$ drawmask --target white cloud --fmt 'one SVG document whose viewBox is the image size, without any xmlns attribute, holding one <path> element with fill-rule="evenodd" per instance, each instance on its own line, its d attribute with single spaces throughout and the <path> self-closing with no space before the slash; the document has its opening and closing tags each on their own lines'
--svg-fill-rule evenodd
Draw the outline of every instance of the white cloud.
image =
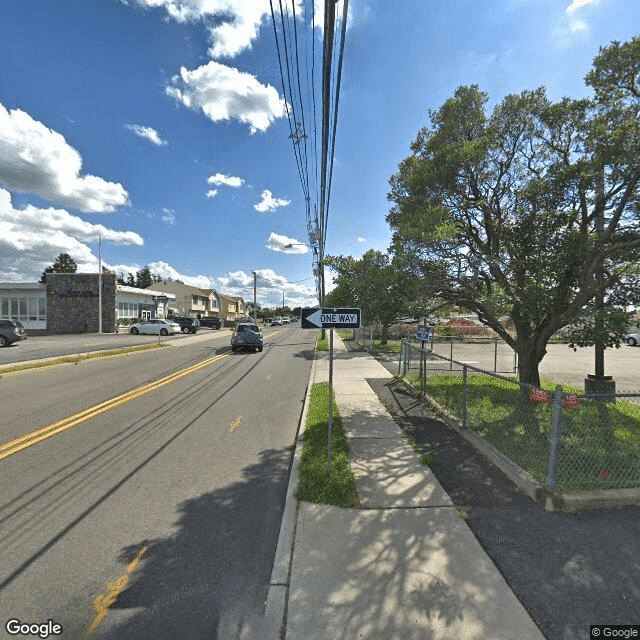
<svg viewBox="0 0 640 640">
<path fill-rule="evenodd" d="M 211 58 L 233 57 L 250 48 L 258 36 L 261 25 L 271 20 L 269 0 L 135 0 L 140 6 L 151 8 L 163 7 L 170 18 L 182 23 L 189 21 L 202 20 L 213 25 L 208 27 L 211 46 L 208 52 Z M 296 14 L 302 15 L 302 0 L 296 0 Z M 289 13 L 289 0 L 285 4 Z"/>
<path fill-rule="evenodd" d="M 366 238 L 359 236 L 357 238 L 357 242 L 362 243 L 366 242 L 367 240 Z"/>
<path fill-rule="evenodd" d="M 235 188 L 239 187 L 243 185 L 245 181 L 239 177 L 224 175 L 226 174 L 217 173 L 217 174 L 210 176 L 207 180 L 208 183 L 215 186 L 224 185 L 229 186 Z"/>
<path fill-rule="evenodd" d="M 317 304 L 317 294 L 315 286 L 315 282 L 312 278 L 304 282 L 289 282 L 287 278 L 276 273 L 270 269 L 257 269 L 257 301 L 264 306 L 275 307 L 282 305 L 282 294 L 285 293 L 285 304 L 290 307 L 301 306 L 311 306 Z M 247 301 L 253 301 L 253 275 L 240 270 L 217 278 L 220 285 L 218 290 L 229 295 L 241 296 Z"/>
<path fill-rule="evenodd" d="M 171 225 L 175 225 L 176 223 L 175 211 L 171 209 L 162 208 L 162 220 L 167 223 Z"/>
<path fill-rule="evenodd" d="M 280 207 L 288 206 L 291 202 L 290 200 L 274 198 L 270 190 L 264 189 L 261 195 L 261 201 L 255 204 L 254 205 L 254 209 L 259 212 L 276 211 Z"/>
<path fill-rule="evenodd" d="M 136 124 L 128 124 L 124 126 L 130 130 L 136 135 L 140 137 L 148 140 L 157 146 L 163 146 L 168 144 L 168 142 L 160 137 L 157 131 L 153 128 Z"/>
<path fill-rule="evenodd" d="M 565 10 L 566 14 L 570 15 L 574 13 L 580 9 L 586 6 L 594 4 L 598 4 L 599 0 L 572 0 L 569 6 Z"/>
<path fill-rule="evenodd" d="M 177 270 L 166 262 L 162 261 L 150 262 L 148 266 L 151 272 L 165 278 L 170 278 L 176 280 L 180 280 L 186 284 L 189 285 L 201 288 L 212 288 L 212 279 L 204 275 L 191 276 L 179 273 Z M 161 284 L 159 282 L 156 287 L 161 288 Z"/>
<path fill-rule="evenodd" d="M 207 192 L 206 195 L 207 198 L 213 198 L 217 195 L 218 191 L 217 189 L 212 189 Z"/>
<path fill-rule="evenodd" d="M 80 175 L 82 160 L 80 154 L 68 144 L 62 135 L 50 129 L 20 109 L 8 110 L 0 103 L 0 182 L 9 189 L 21 192 L 32 193 L 52 202 L 86 212 L 112 212 L 121 206 L 128 205 L 128 194 L 121 184 L 108 182 L 99 177 L 91 175 Z"/>
<path fill-rule="evenodd" d="M 272 232 L 270 235 L 266 245 L 266 248 L 272 251 L 290 254 L 306 254 L 309 250 L 307 246 L 298 240 Z"/>
<path fill-rule="evenodd" d="M 30 204 L 20 210 L 13 207 L 10 192 L 0 188 L 0 226 L 2 230 L 0 237 L 0 281 L 34 281 L 39 278 L 44 268 L 54 262 L 58 254 L 62 252 L 69 253 L 78 264 L 79 271 L 96 271 L 98 260 L 87 243 L 97 243 L 99 233 L 104 240 L 113 244 L 139 246 L 144 244 L 143 238 L 135 232 L 129 231 L 123 232 L 108 228 L 100 224 L 92 224 L 62 209 L 40 209 Z"/>
<path fill-rule="evenodd" d="M 276 89 L 270 85 L 263 85 L 253 76 L 217 62 L 212 61 L 191 71 L 182 66 L 179 75 L 175 75 L 165 90 L 168 95 L 185 106 L 194 110 L 200 109 L 212 122 L 227 121 L 233 119 L 250 126 L 251 133 L 267 130 L 273 121 L 285 116 L 285 102 L 280 97 Z"/>
</svg>

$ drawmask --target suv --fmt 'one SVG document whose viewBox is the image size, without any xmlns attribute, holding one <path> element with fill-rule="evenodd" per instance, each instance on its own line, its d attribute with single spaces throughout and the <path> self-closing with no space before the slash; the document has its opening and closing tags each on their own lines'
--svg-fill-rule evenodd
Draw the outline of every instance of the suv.
<svg viewBox="0 0 640 640">
<path fill-rule="evenodd" d="M 197 318 L 185 317 L 175 317 L 171 319 L 175 323 L 179 324 L 183 333 L 191 333 L 195 334 L 199 330 L 200 326 L 200 322 Z"/>
<path fill-rule="evenodd" d="M 250 322 L 242 322 L 237 324 L 231 337 L 231 345 L 232 351 L 244 348 L 253 348 L 260 352 L 263 351 L 263 337 L 260 329 L 257 324 Z"/>
<path fill-rule="evenodd" d="M 0 322 L 0 347 L 8 346 L 15 342 L 27 339 L 27 334 L 21 322 L 16 320 L 2 319 Z"/>
<path fill-rule="evenodd" d="M 216 316 L 210 316 L 206 317 L 200 317 L 199 319 L 200 325 L 204 327 L 208 327 L 214 329 L 221 329 L 222 325 L 222 322 L 220 318 Z"/>
</svg>

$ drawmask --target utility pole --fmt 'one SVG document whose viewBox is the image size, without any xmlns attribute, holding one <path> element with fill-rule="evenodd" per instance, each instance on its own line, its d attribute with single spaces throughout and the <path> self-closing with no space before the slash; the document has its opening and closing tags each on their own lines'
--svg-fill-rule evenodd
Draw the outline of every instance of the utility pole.
<svg viewBox="0 0 640 640">
<path fill-rule="evenodd" d="M 253 302 L 254 308 L 254 321 L 257 325 L 257 302 L 256 298 L 257 290 L 257 274 L 255 270 L 252 271 L 252 272 L 254 279 L 254 304 Z"/>
<path fill-rule="evenodd" d="M 604 376 L 604 353 L 605 349 L 604 338 L 604 295 L 603 282 L 604 276 L 602 263 L 598 269 L 596 276 L 598 291 L 595 297 L 595 315 L 594 324 L 596 335 L 594 343 L 595 357 L 595 374 L 588 374 L 585 380 L 585 393 L 615 393 L 615 382 L 612 376 Z M 601 241 L 604 231 L 605 189 L 605 173 L 604 162 L 599 166 L 596 189 L 595 218 L 596 234 L 599 242 Z"/>
</svg>

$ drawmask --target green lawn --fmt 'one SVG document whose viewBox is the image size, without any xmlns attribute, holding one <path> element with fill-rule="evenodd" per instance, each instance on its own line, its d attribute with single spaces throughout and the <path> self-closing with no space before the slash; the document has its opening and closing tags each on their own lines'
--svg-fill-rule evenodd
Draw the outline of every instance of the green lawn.
<svg viewBox="0 0 640 640">
<path fill-rule="evenodd" d="M 640 487 L 640 406 L 621 400 L 614 403 L 581 398 L 578 407 L 563 409 L 563 414 L 557 488 L 563 490 L 585 490 Z M 551 405 L 521 399 L 519 385 L 489 376 L 468 375 L 467 426 L 491 443 L 540 482 L 545 480 L 552 416 Z M 433 375 L 428 378 L 427 389 L 429 395 L 459 418 L 462 418 L 463 392 L 463 380 L 461 375 Z M 541 387 L 552 392 L 555 388 L 555 383 L 543 380 Z M 408 381 L 419 389 L 418 376 L 408 376 Z M 565 393 L 581 393 L 580 389 L 564 386 Z"/>
<path fill-rule="evenodd" d="M 348 441 L 344 433 L 336 404 L 333 402 L 332 455 L 333 469 L 330 476 L 327 469 L 328 421 L 328 383 L 319 383 L 312 386 L 300 462 L 298 486 L 294 495 L 298 500 L 321 504 L 330 504 L 343 507 L 354 507 L 358 502 L 355 480 L 355 476 L 348 463 Z"/>
</svg>

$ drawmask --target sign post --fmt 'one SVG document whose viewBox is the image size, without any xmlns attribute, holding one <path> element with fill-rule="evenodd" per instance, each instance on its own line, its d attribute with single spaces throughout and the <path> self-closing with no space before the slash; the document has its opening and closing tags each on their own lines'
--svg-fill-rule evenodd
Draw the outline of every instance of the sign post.
<svg viewBox="0 0 640 640">
<path fill-rule="evenodd" d="M 338 309 L 334 308 L 301 308 L 301 328 L 329 328 L 329 396 L 328 419 L 328 454 L 327 469 L 330 476 L 332 472 L 332 439 L 333 413 L 332 409 L 333 399 L 332 387 L 333 383 L 333 328 L 360 328 L 361 310 L 357 308 Z"/>
</svg>

